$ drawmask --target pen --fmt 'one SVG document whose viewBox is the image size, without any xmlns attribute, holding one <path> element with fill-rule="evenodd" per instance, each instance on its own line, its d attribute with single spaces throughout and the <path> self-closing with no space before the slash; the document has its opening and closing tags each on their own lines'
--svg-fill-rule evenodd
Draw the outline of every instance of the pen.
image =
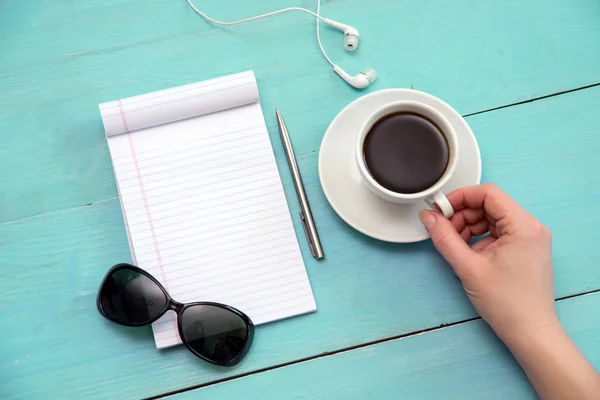
<svg viewBox="0 0 600 400">
<path fill-rule="evenodd" d="M 276 113 L 281 138 L 292 177 L 301 208 L 300 216 L 304 231 L 308 241 L 309 246 L 312 256 L 318 260 L 323 259 L 324 255 L 314 220 L 311 212 L 309 203 L 305 192 L 300 173 L 296 160 L 287 128 L 280 112 L 277 108 Z"/>
</svg>

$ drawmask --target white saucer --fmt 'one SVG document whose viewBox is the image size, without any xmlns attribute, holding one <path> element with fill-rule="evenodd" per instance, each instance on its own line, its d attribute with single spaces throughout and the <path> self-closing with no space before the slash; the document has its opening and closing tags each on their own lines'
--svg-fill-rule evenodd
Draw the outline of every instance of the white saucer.
<svg viewBox="0 0 600 400">
<path fill-rule="evenodd" d="M 385 201 L 374 194 L 362 183 L 354 157 L 354 147 L 359 128 L 364 120 L 376 109 L 390 102 L 402 100 L 412 100 L 421 102 L 433 107 L 445 116 L 455 129 L 459 144 L 459 156 L 455 174 L 443 188 L 443 192 L 447 193 L 459 187 L 481 183 L 481 158 L 477 141 L 466 121 L 449 105 L 436 97 L 420 91 L 405 89 L 388 89 L 371 93 L 360 98 L 349 104 L 337 115 L 328 128 L 321 144 L 319 156 L 319 176 L 324 193 L 331 206 L 346 223 L 364 234 L 383 241 L 402 243 L 416 242 L 428 239 L 429 235 L 422 226 L 418 218 L 419 211 L 428 207 L 424 203 L 408 204 L 397 204 Z"/>
</svg>

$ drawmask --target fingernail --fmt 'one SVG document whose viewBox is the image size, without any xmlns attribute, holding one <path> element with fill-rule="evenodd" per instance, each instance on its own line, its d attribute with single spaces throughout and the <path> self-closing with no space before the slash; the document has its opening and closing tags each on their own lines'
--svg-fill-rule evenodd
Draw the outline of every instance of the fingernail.
<svg viewBox="0 0 600 400">
<path fill-rule="evenodd" d="M 419 217 L 422 223 L 426 229 L 430 228 L 435 224 L 436 220 L 434 213 L 426 210 L 422 210 L 419 214 Z"/>
</svg>

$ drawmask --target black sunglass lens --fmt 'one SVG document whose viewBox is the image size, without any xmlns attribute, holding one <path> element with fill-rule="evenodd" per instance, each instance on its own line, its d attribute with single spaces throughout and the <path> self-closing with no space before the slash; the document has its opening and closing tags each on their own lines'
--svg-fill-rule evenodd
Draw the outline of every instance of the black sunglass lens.
<svg viewBox="0 0 600 400">
<path fill-rule="evenodd" d="M 217 364 L 228 364 L 237 358 L 247 346 L 249 329 L 244 319 L 236 313 L 225 308 L 209 305 L 196 305 L 185 309 L 181 316 L 183 339 L 193 351 Z"/>
<path fill-rule="evenodd" d="M 166 295 L 156 283 L 140 272 L 126 268 L 118 269 L 108 276 L 100 289 L 100 301 L 102 309 L 107 316 L 114 321 L 126 325 L 140 325 L 148 323 L 157 317 L 166 309 L 168 300 Z"/>
</svg>

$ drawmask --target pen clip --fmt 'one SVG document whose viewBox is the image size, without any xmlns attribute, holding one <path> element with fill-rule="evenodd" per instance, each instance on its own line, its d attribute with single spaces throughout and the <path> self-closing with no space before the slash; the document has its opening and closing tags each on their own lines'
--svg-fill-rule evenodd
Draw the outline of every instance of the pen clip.
<svg viewBox="0 0 600 400">
<path fill-rule="evenodd" d="M 316 252 L 313 244 L 311 238 L 311 234 L 310 236 L 309 231 L 307 226 L 307 222 L 303 212 L 301 210 L 300 215 L 301 221 L 308 243 L 311 254 L 314 257 L 316 257 Z"/>
</svg>

